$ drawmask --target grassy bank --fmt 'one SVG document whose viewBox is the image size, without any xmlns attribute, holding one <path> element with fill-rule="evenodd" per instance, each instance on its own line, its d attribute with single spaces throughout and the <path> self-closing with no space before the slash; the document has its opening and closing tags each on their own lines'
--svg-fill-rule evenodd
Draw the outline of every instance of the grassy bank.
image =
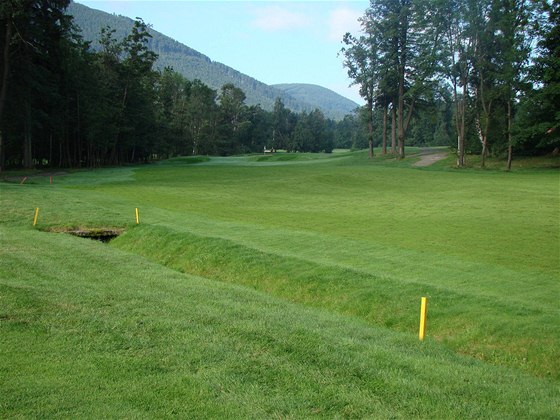
<svg viewBox="0 0 560 420">
<path fill-rule="evenodd" d="M 148 262 L 136 255 L 74 237 L 3 228 L 3 253 L 2 257 L 0 365 L 2 376 L 0 412 L 3 417 L 167 417 L 178 416 L 211 418 L 340 416 L 353 417 L 522 417 L 553 416 L 559 404 L 556 384 L 458 356 L 431 340 L 421 345 L 415 337 L 369 326 L 359 320 L 310 309 L 242 288 L 182 274 Z"/>
</svg>

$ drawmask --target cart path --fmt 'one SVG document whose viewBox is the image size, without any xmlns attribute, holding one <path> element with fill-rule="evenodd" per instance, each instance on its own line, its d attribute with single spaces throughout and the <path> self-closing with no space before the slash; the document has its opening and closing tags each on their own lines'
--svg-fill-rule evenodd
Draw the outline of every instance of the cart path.
<svg viewBox="0 0 560 420">
<path fill-rule="evenodd" d="M 429 166 L 438 161 L 446 158 L 450 154 L 447 152 L 442 152 L 441 149 L 425 148 L 419 152 L 420 157 L 419 161 L 413 164 L 413 166 L 418 167 L 424 167 Z"/>
</svg>

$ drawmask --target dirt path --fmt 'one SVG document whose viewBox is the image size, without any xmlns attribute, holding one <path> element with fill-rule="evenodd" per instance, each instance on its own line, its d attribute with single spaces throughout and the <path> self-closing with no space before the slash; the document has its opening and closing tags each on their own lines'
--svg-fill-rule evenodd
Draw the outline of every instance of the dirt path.
<svg viewBox="0 0 560 420">
<path fill-rule="evenodd" d="M 429 166 L 438 161 L 444 159 L 448 156 L 448 152 L 441 152 L 441 149 L 426 148 L 421 150 L 419 154 L 420 156 L 420 160 L 412 165 L 418 167 L 424 167 Z"/>
</svg>

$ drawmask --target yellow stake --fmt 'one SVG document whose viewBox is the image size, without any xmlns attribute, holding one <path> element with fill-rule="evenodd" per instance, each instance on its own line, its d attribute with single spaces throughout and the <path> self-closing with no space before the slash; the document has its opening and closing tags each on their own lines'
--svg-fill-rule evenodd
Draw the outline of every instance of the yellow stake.
<svg viewBox="0 0 560 420">
<path fill-rule="evenodd" d="M 421 301 L 421 308 L 420 321 L 419 338 L 421 341 L 424 340 L 426 327 L 427 304 L 427 298 L 422 296 Z"/>
<path fill-rule="evenodd" d="M 139 212 L 138 208 L 135 209 L 136 217 L 136 223 L 139 224 Z"/>
<path fill-rule="evenodd" d="M 39 210 L 38 206 L 35 211 L 34 220 L 33 222 L 33 226 L 35 226 L 37 222 Z"/>
</svg>

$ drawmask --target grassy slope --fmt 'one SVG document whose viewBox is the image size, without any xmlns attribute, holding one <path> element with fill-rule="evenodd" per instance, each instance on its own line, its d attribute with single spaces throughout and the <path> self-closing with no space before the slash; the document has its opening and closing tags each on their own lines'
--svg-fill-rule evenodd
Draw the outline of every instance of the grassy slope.
<svg viewBox="0 0 560 420">
<path fill-rule="evenodd" d="M 0 370 L 2 374 L 0 416 L 61 417 L 147 417 L 176 416 L 221 418 L 307 416 L 408 417 L 552 416 L 559 403 L 555 385 L 517 373 L 459 357 L 430 341 L 420 346 L 415 337 L 372 328 L 359 321 L 311 310 L 244 289 L 180 274 L 93 241 L 27 230 L 3 228 L 1 300 Z"/>
<path fill-rule="evenodd" d="M 558 407 L 557 383 L 455 356 L 433 341 L 419 347 L 414 336 L 419 295 L 430 295 L 428 332 L 459 350 L 487 360 L 557 379 L 558 317 L 557 303 L 558 212 L 557 173 L 445 173 L 361 164 L 344 157 L 324 163 L 300 165 L 297 160 L 276 166 L 258 159 L 216 160 L 194 166 L 181 159 L 163 166 L 84 173 L 54 180 L 38 179 L 34 185 L 2 185 L 2 263 L 0 271 L 2 377 L 11 378 L 2 387 L 4 414 L 54 415 L 67 414 L 163 415 L 207 413 L 212 416 L 356 415 L 401 416 L 552 415 Z M 40 227 L 60 225 L 129 225 L 135 206 L 140 206 L 142 225 L 129 230 L 110 247 L 69 237 L 31 231 L 28 226 L 35 206 L 41 206 Z M 169 271 L 132 254 L 141 254 L 177 269 L 259 289 L 282 298 L 329 310 L 332 315 L 238 288 Z M 367 326 L 375 324 L 406 332 L 405 336 Z M 78 389 L 76 399 L 67 396 Z"/>
<path fill-rule="evenodd" d="M 401 330 L 414 330 L 417 316 L 412 310 L 421 294 L 432 296 L 430 324 L 431 334 L 448 341 L 460 351 L 487 360 L 524 367 L 534 372 L 559 378 L 558 349 L 560 333 L 558 326 L 558 247 L 556 173 L 449 173 L 445 174 L 399 168 L 373 167 L 340 160 L 339 165 L 278 167 L 226 166 L 193 167 L 184 180 L 184 169 L 179 165 L 164 172 L 147 170 L 136 175 L 144 186 L 140 191 L 115 188 L 119 195 L 129 195 L 149 205 L 149 219 L 167 229 L 136 237 L 122 237 L 123 246 L 134 247 L 160 261 L 175 260 L 174 268 L 248 285 L 300 301 L 315 303 Z M 161 184 L 168 186 L 151 197 L 149 191 Z M 195 240 L 186 234 L 204 238 L 195 247 L 187 245 Z M 151 236 L 161 239 L 150 246 L 146 239 Z M 280 291 L 279 278 L 288 283 Z M 173 239 L 172 250 L 163 243 Z M 317 287 L 323 287 L 325 294 L 318 293 Z"/>
</svg>

